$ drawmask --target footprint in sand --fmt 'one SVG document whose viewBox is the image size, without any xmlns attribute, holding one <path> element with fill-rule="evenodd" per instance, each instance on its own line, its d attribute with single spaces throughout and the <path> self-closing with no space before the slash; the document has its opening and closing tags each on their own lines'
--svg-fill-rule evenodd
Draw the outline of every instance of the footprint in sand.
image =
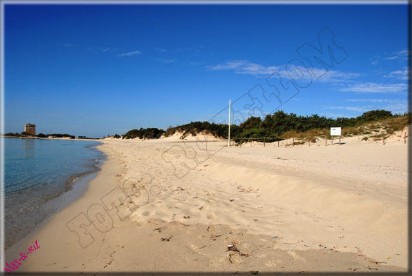
<svg viewBox="0 0 412 276">
<path fill-rule="evenodd" d="M 216 218 L 217 217 L 213 214 L 209 213 L 208 215 L 207 213 L 207 219 L 210 219 L 211 220 Z"/>
</svg>

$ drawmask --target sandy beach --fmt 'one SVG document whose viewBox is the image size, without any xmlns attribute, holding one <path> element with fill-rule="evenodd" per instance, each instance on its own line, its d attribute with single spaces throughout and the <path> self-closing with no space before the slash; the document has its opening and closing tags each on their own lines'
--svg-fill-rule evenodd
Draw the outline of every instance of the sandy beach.
<svg viewBox="0 0 412 276">
<path fill-rule="evenodd" d="M 16 0 L 3 0 L 0 5 L 0 20 L 4 34 L 0 49 L 2 70 L 0 96 L 0 177 L 3 199 L 0 209 L 2 215 L 1 272 L 44 275 L 73 274 L 117 274 L 173 275 L 210 273 L 259 275 L 340 273 L 347 274 L 366 272 L 412 274 L 409 265 L 409 182 L 411 175 L 409 160 L 412 113 L 410 109 L 410 1 L 363 1 L 361 5 L 345 0 L 330 3 L 326 1 L 192 1 L 100 1 L 95 4 L 86 0 L 41 2 Z"/>
<path fill-rule="evenodd" d="M 6 253 L 7 263 L 17 258 L 24 249 L 36 240 L 41 247 L 23 262 L 18 271 L 31 272 L 112 272 L 116 271 L 177 272 L 217 272 L 326 271 L 343 272 L 366 271 L 406 271 L 408 267 L 407 181 L 409 173 L 407 163 L 407 145 L 399 139 L 393 139 L 384 144 L 380 142 L 365 142 L 356 137 L 343 139 L 343 144 L 326 145 L 323 141 L 312 145 L 286 146 L 287 140 L 280 145 L 273 143 L 226 147 L 225 141 L 197 142 L 195 137 L 184 142 L 175 137 L 156 140 L 133 140 L 105 139 L 98 148 L 108 156 L 99 173 L 88 185 L 81 197 L 50 218 L 24 239 L 13 245 Z"/>
</svg>

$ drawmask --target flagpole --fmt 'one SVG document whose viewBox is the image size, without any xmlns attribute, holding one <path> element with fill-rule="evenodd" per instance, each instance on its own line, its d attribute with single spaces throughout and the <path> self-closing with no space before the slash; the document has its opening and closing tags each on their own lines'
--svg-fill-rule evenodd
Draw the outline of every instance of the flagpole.
<svg viewBox="0 0 412 276">
<path fill-rule="evenodd" d="M 228 119 L 228 147 L 230 147 L 230 136 L 231 120 L 231 100 L 229 100 L 229 106 L 228 110 L 229 108 Z"/>
</svg>

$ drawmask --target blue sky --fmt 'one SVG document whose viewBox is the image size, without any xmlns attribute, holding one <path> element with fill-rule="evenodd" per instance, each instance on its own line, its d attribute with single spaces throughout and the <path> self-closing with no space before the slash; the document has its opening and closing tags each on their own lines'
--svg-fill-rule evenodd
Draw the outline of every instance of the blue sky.
<svg viewBox="0 0 412 276">
<path fill-rule="evenodd" d="M 69 133 L 75 135 L 100 136 L 117 133 L 122 134 L 133 128 L 148 127 L 165 128 L 198 120 L 208 121 L 225 108 L 229 99 L 242 98 L 233 104 L 238 118 L 269 113 L 277 109 L 304 115 L 317 114 L 329 117 L 356 116 L 373 109 L 386 109 L 396 113 L 407 112 L 408 78 L 407 5 L 238 5 L 29 5 L 5 5 L 5 131 L 20 132 L 26 122 L 37 123 L 39 133 Z M 280 106 L 274 97 L 257 99 L 259 112 L 245 111 L 245 104 L 253 98 L 243 96 L 257 85 L 268 91 L 267 79 L 274 74 L 281 76 L 286 86 L 291 79 L 302 84 L 293 98 Z M 318 46 L 318 34 L 333 35 L 332 56 L 342 59 L 328 68 L 321 64 L 303 64 L 298 49 L 306 45 Z M 319 77 L 307 76 L 317 71 Z M 291 78 L 290 69 L 297 74 Z"/>
</svg>

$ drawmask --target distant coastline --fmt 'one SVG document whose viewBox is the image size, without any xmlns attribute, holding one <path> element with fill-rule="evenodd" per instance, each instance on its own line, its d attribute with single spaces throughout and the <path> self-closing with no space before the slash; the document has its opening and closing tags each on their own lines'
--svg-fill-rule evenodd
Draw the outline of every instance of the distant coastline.
<svg viewBox="0 0 412 276">
<path fill-rule="evenodd" d="M 40 135 L 27 135 L 16 133 L 7 133 L 5 134 L 0 134 L 1 139 L 2 138 L 11 138 L 32 139 L 49 139 L 70 140 L 100 140 L 101 138 L 88 137 L 84 136 L 76 136 L 65 134 L 50 134 L 44 135 L 46 134 Z"/>
</svg>

